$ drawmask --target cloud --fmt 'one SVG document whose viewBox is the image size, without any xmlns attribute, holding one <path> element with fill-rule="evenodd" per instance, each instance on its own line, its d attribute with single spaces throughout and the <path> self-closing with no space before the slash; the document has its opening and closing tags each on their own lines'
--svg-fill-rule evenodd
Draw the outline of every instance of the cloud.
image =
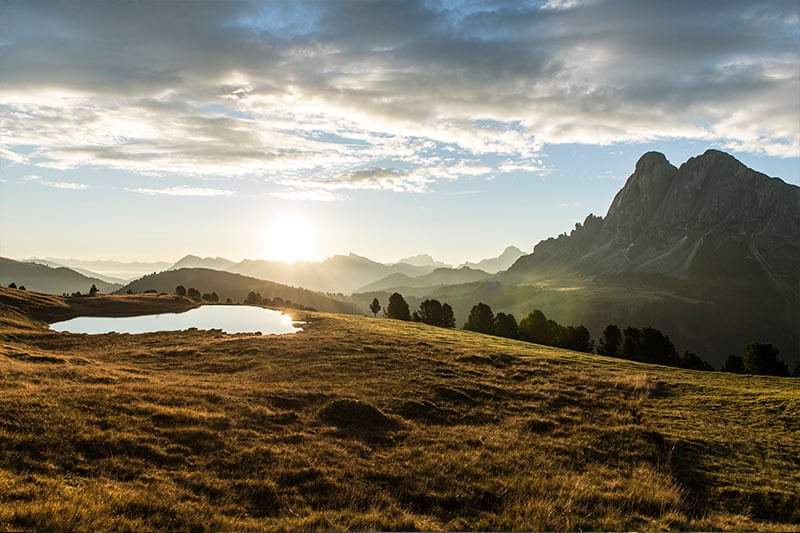
<svg viewBox="0 0 800 533">
<path fill-rule="evenodd" d="M 270 195 L 286 200 L 297 201 L 306 201 L 325 202 L 340 201 L 345 199 L 345 197 L 333 193 L 327 190 L 321 189 L 312 189 L 308 190 L 298 190 L 283 192 L 275 192 Z"/>
<path fill-rule="evenodd" d="M 149 195 L 179 196 L 204 197 L 233 196 L 236 191 L 219 189 L 183 186 L 175 186 L 173 187 L 156 189 L 152 188 L 137 188 L 125 189 L 130 192 L 134 192 Z"/>
<path fill-rule="evenodd" d="M 435 181 L 545 170 L 537 159 L 544 145 L 556 143 L 604 144 L 690 138 L 755 153 L 795 158 L 800 150 L 800 101 L 800 58 L 796 52 L 800 7 L 791 1 L 698 3 L 686 0 L 657 3 L 634 0 L 554 0 L 529 4 L 497 2 L 268 3 L 75 3 L 5 2 L 0 5 L 0 29 L 3 34 L 0 87 L 0 158 L 59 170 L 93 166 L 154 175 L 261 177 L 286 185 L 286 195 L 338 189 L 430 190 Z"/>
<path fill-rule="evenodd" d="M 52 181 L 44 179 L 40 176 L 36 175 L 29 175 L 22 178 L 22 181 L 29 182 L 34 182 L 44 186 L 61 189 L 72 190 L 87 190 L 93 188 L 88 185 L 74 182 L 56 181 Z"/>
</svg>

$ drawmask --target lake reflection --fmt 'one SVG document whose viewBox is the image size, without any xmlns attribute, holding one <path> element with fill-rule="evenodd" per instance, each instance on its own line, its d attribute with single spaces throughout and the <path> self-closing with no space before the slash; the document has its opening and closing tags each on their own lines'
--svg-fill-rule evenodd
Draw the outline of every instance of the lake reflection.
<svg viewBox="0 0 800 533">
<path fill-rule="evenodd" d="M 266 335 L 295 333 L 302 330 L 291 317 L 278 311 L 256 307 L 236 305 L 207 305 L 180 313 L 170 313 L 129 317 L 79 317 L 51 324 L 51 329 L 62 332 L 97 334 L 113 332 L 135 334 L 162 331 L 174 331 L 195 328 L 203 330 L 220 329 L 227 333 L 259 332 Z"/>
</svg>

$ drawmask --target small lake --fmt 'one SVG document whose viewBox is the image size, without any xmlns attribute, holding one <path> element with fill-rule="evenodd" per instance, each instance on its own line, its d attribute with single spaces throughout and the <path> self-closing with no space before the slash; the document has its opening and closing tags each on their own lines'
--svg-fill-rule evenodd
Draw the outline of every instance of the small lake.
<svg viewBox="0 0 800 533">
<path fill-rule="evenodd" d="M 50 328 L 55 331 L 76 333 L 99 334 L 112 332 L 136 334 L 163 331 L 176 331 L 194 328 L 202 330 L 219 329 L 227 333 L 238 333 L 259 332 L 266 335 L 295 333 L 302 330 L 292 318 L 279 311 L 257 307 L 237 305 L 206 305 L 184 312 L 125 317 L 79 317 L 51 324 Z"/>
</svg>

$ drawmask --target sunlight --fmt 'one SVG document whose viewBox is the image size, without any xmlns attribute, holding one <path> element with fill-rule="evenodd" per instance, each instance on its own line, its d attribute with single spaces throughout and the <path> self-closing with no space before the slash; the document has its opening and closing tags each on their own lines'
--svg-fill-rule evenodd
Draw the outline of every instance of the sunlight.
<svg viewBox="0 0 800 533">
<path fill-rule="evenodd" d="M 268 227 L 265 254 L 267 259 L 289 263 L 293 263 L 297 261 L 314 259 L 315 251 L 315 232 L 307 219 L 295 216 L 282 216 L 272 220 Z"/>
</svg>

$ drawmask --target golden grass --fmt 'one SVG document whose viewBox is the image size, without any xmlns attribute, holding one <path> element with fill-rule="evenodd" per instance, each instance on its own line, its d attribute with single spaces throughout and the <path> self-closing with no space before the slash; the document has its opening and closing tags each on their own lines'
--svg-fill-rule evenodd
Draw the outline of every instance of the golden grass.
<svg viewBox="0 0 800 533">
<path fill-rule="evenodd" d="M 754 377 L 689 371 L 610 359 L 471 333 L 366 317 L 292 312 L 309 323 L 302 334 L 266 337 L 193 331 L 137 335 L 77 335 L 50 332 L 37 318 L 86 313 L 86 303 L 55 297 L 49 299 L 1 289 L 0 302 L 0 529 L 95 530 L 630 530 L 800 530 L 800 388 L 797 379 Z M 139 296 L 137 302 L 109 297 L 92 302 L 92 313 L 187 306 L 181 299 Z"/>
</svg>

